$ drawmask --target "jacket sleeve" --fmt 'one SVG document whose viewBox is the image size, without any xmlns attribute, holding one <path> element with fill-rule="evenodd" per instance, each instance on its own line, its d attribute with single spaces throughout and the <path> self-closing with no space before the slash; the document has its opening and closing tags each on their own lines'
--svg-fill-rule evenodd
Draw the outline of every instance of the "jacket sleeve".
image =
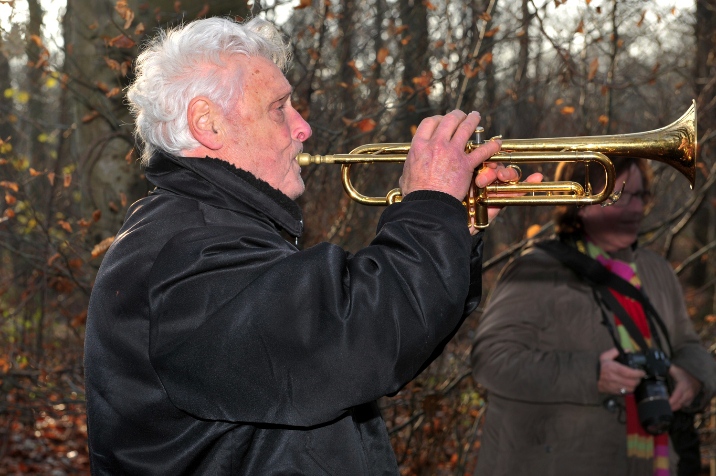
<svg viewBox="0 0 716 476">
<path fill-rule="evenodd" d="M 466 311 L 475 306 L 475 274 L 479 274 L 479 258 L 475 260 L 475 244 L 467 231 L 465 213 L 458 201 L 448 196 L 436 198 L 434 194 L 412 197 L 385 210 L 374 242 L 353 256 L 333 244 L 322 244 L 297 252 L 273 231 L 243 223 L 238 236 L 236 227 L 201 227 L 184 232 L 166 245 L 153 266 L 150 290 L 150 359 L 172 402 L 186 412 L 203 419 L 285 425 L 310 426 L 330 421 L 354 406 L 398 390 L 422 369 L 460 324 Z"/>
<path fill-rule="evenodd" d="M 681 285 L 669 264 L 659 256 L 644 249 L 645 259 L 640 261 L 639 267 L 648 279 L 644 279 L 644 291 L 655 306 L 667 328 L 673 351 L 671 358 L 672 362 L 685 370 L 702 383 L 702 393 L 692 404 L 690 408 L 699 409 L 709 402 L 716 392 L 716 361 L 702 344 L 688 315 Z"/>
<path fill-rule="evenodd" d="M 491 392 L 504 398 L 534 403 L 554 403 L 599 404 L 602 399 L 597 389 L 597 366 L 600 347 L 609 348 L 609 336 L 597 317 L 599 312 L 591 301 L 591 293 L 579 286 L 572 274 L 540 250 L 533 250 L 510 263 L 501 276 L 479 323 L 471 356 L 474 378 Z"/>
</svg>

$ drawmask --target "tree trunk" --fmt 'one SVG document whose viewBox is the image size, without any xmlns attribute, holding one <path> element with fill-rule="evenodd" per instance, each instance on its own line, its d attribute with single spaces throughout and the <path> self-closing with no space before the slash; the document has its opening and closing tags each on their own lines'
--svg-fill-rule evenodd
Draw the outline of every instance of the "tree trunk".
<svg viewBox="0 0 716 476">
<path fill-rule="evenodd" d="M 716 150 L 713 136 L 716 130 L 716 108 L 713 98 L 716 93 L 716 0 L 696 0 L 696 21 L 694 30 L 696 39 L 696 55 L 694 65 L 695 90 L 697 99 L 699 132 L 702 131 L 701 137 L 699 161 L 703 163 L 708 169 L 713 163 Z M 693 221 L 695 241 L 693 251 L 698 249 L 716 240 L 714 229 L 716 218 L 713 204 L 714 194 L 713 190 L 709 190 Z M 707 283 L 712 282 L 716 273 L 716 260 L 711 252 L 709 259 L 697 260 L 690 277 L 690 283 L 696 287 L 700 287 Z M 712 300 L 708 309 L 704 309 L 703 313 L 716 313 L 716 301 Z M 711 136 L 708 141 L 702 140 L 707 136 Z"/>
<path fill-rule="evenodd" d="M 404 69 L 401 80 L 407 97 L 399 116 L 398 124 L 400 128 L 396 133 L 404 140 L 408 140 L 411 136 L 410 131 L 425 117 L 431 115 L 431 111 L 426 88 L 432 81 L 429 75 L 429 65 L 428 61 L 430 56 L 427 18 L 428 12 L 425 3 L 420 0 L 400 0 L 403 25 L 407 27 L 403 33 L 403 39 L 404 45 L 401 51 Z"/>
<path fill-rule="evenodd" d="M 138 0 L 129 0 L 128 7 L 135 15 L 133 21 L 126 21 L 116 9 L 114 0 L 68 0 L 66 15 L 70 18 L 64 31 L 66 56 L 64 70 L 70 79 L 69 87 L 75 97 L 70 106 L 70 117 L 75 129 L 65 146 L 65 153 L 79 162 L 78 174 L 83 186 L 83 214 L 87 216 L 98 210 L 102 216 L 96 227 L 96 241 L 114 234 L 123 221 L 127 205 L 146 194 L 147 186 L 137 161 L 137 154 L 132 152 L 135 142 L 131 125 L 133 121 L 124 102 L 123 88 L 128 84 L 132 61 L 138 53 L 138 46 L 145 38 L 144 34 L 155 35 L 155 27 L 194 19 L 199 15 L 247 14 L 246 8 L 228 0 L 174 2 L 170 0 L 157 0 L 152 2 L 153 9 Z M 109 67 L 112 60 L 122 68 L 118 70 Z M 145 30 L 138 28 L 141 23 Z"/>
</svg>

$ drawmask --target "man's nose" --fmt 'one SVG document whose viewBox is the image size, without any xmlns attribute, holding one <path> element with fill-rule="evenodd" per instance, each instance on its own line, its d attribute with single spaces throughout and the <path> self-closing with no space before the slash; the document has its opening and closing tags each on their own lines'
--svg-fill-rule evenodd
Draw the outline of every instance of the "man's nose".
<svg viewBox="0 0 716 476">
<path fill-rule="evenodd" d="M 297 111 L 296 113 L 296 123 L 294 127 L 294 136 L 296 140 L 303 142 L 310 138 L 312 134 L 312 130 L 310 126 Z"/>
</svg>

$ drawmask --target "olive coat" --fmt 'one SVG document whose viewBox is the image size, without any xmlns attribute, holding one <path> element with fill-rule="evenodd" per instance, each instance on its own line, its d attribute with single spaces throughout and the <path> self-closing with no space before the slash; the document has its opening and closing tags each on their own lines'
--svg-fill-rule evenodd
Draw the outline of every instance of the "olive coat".
<svg viewBox="0 0 716 476">
<path fill-rule="evenodd" d="M 556 259 L 540 249 L 531 247 L 510 263 L 503 272 L 479 323 L 471 357 L 475 379 L 488 390 L 488 405 L 475 474 L 491 476 L 623 475 L 634 476 L 652 476 L 652 462 L 627 458 L 624 416 L 619 408 L 624 397 L 602 394 L 597 389 L 599 355 L 615 345 L 603 321 L 603 313 L 594 298 L 592 289 Z M 712 356 L 702 347 L 689 319 L 679 283 L 669 264 L 649 249 L 626 250 L 625 260 L 635 260 L 644 291 L 665 323 L 674 349 L 673 362 L 700 380 L 703 386 L 702 402 L 713 394 L 716 386 L 716 365 Z"/>
</svg>

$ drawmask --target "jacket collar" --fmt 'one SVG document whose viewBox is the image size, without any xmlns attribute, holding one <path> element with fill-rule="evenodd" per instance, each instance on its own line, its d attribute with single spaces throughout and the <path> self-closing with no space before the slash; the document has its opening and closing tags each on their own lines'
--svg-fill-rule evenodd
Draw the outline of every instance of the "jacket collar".
<svg viewBox="0 0 716 476">
<path fill-rule="evenodd" d="M 236 210 L 244 209 L 247 205 L 267 217 L 279 227 L 295 237 L 299 237 L 304 229 L 301 211 L 296 202 L 264 181 L 245 171 L 225 161 L 213 158 L 189 158 L 176 156 L 163 152 L 157 152 L 151 159 L 145 171 L 147 179 L 158 188 L 165 189 L 182 196 L 190 197 L 215 207 Z"/>
</svg>

